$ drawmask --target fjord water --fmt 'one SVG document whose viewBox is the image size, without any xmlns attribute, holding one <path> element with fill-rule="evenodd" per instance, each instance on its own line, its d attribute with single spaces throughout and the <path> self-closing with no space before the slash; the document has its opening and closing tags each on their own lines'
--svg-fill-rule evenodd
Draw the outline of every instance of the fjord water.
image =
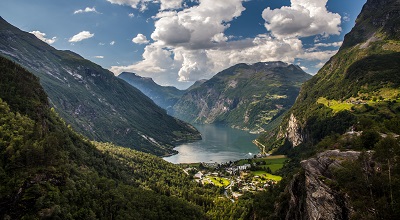
<svg viewBox="0 0 400 220">
<path fill-rule="evenodd" d="M 245 131 L 240 130 L 220 125 L 209 124 L 205 125 L 195 125 L 202 135 L 202 140 L 196 142 L 183 144 L 180 145 L 175 148 L 179 153 L 175 155 L 164 158 L 165 160 L 175 164 L 182 163 L 211 162 L 218 162 L 218 163 L 248 158 L 259 152 L 257 146 L 252 143 L 252 140 L 256 139 L 257 135 L 251 134 Z"/>
</svg>

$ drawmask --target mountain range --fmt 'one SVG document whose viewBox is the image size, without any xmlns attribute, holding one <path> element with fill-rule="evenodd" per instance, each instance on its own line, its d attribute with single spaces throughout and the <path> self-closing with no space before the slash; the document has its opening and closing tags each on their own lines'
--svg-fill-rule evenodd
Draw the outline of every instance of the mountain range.
<svg viewBox="0 0 400 220">
<path fill-rule="evenodd" d="M 152 78 L 138 76 L 135 73 L 123 72 L 117 77 L 124 80 L 134 87 L 138 89 L 147 96 L 153 100 L 156 104 L 164 109 L 166 109 L 168 113 L 172 114 L 172 108 L 176 103 L 179 99 L 185 92 L 184 90 L 180 90 L 175 87 L 171 86 L 161 86 L 154 82 Z"/>
<path fill-rule="evenodd" d="M 141 77 L 133 73 L 122 72 L 118 77 L 124 80 L 141 91 L 148 96 L 157 104 L 168 111 L 168 113 L 186 122 L 198 124 L 223 124 L 240 129 L 258 133 L 263 131 L 269 124 L 272 121 L 280 116 L 292 106 L 299 92 L 300 87 L 302 83 L 311 78 L 311 76 L 303 71 L 300 67 L 282 62 L 262 62 L 254 64 L 239 64 L 222 71 L 209 80 L 199 80 L 186 90 L 179 90 L 175 87 L 161 86 L 155 83 L 151 78 Z"/>
<path fill-rule="evenodd" d="M 94 140 L 113 143 L 127 147 L 159 155 L 167 155 L 175 152 L 173 148 L 175 143 L 194 140 L 201 138 L 199 132 L 192 126 L 168 115 L 165 110 L 159 107 L 145 95 L 122 80 L 116 77 L 109 71 L 93 63 L 70 51 L 63 51 L 57 50 L 37 38 L 32 34 L 22 31 L 6 22 L 4 19 L 0 18 L 0 54 L 11 59 L 38 76 L 43 87 L 49 96 L 50 103 L 61 117 L 77 131 Z"/>
<path fill-rule="evenodd" d="M 284 153 L 289 158 L 282 169 L 275 173 L 284 178 L 277 184 L 271 184 L 266 192 L 246 193 L 233 202 L 226 198 L 225 189 L 195 182 L 179 166 L 168 163 L 155 156 L 105 143 L 93 142 L 74 131 L 75 127 L 90 138 L 97 133 L 84 128 L 89 125 L 113 130 L 116 136 L 124 138 L 136 133 L 121 129 L 113 120 L 118 116 L 125 120 L 132 119 L 136 129 L 149 129 L 153 137 L 143 133 L 132 139 L 159 141 L 156 137 L 169 133 L 170 143 L 177 141 L 176 137 L 186 140 L 197 136 L 196 131 L 186 124 L 169 116 L 149 98 L 109 72 L 71 52 L 56 50 L 3 21 L 0 23 L 0 99 L 0 217 L 4 219 L 24 219 L 47 218 L 72 219 L 277 219 L 400 219 L 400 78 L 400 0 L 367 0 L 352 31 L 347 34 L 339 50 L 312 79 L 297 66 L 279 62 L 249 64 L 238 64 L 219 73 L 210 80 L 200 82 L 182 95 L 173 107 L 173 114 L 180 114 L 183 119 L 203 123 L 224 123 L 244 129 L 252 127 L 258 131 L 266 124 L 278 124 L 258 137 L 259 146 L 274 154 Z M 113 116 L 94 123 L 101 112 Z M 169 148 L 150 148 L 157 154 L 165 153 Z M 100 103 L 98 108 L 89 108 L 87 104 Z M 160 131 L 176 125 L 176 130 Z M 108 91 L 113 96 L 105 96 Z"/>
</svg>

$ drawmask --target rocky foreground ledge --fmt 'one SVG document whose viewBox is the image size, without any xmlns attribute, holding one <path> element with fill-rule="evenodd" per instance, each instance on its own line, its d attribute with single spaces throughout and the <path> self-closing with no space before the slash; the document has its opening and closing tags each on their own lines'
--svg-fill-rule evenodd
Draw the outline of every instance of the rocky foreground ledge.
<svg viewBox="0 0 400 220">
<path fill-rule="evenodd" d="M 344 152 L 337 150 L 330 150 L 318 154 L 315 158 L 308 159 L 301 162 L 301 166 L 304 171 L 294 177 L 287 189 L 290 196 L 289 206 L 289 210 L 285 219 L 334 219 L 338 220 L 342 219 L 346 219 L 350 216 L 351 210 L 347 202 L 346 195 L 342 195 L 337 191 L 329 186 L 332 176 L 332 171 L 337 168 L 340 168 L 343 161 L 355 160 L 360 156 L 361 152 L 351 151 Z"/>
</svg>

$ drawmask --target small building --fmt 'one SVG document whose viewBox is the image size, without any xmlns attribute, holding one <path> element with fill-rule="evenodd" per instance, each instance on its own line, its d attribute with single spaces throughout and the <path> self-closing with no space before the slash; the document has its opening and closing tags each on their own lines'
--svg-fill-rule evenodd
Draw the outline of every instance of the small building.
<svg viewBox="0 0 400 220">
<path fill-rule="evenodd" d="M 194 175 L 194 178 L 197 179 L 202 179 L 203 175 L 203 173 L 201 173 L 200 171 Z"/>
</svg>

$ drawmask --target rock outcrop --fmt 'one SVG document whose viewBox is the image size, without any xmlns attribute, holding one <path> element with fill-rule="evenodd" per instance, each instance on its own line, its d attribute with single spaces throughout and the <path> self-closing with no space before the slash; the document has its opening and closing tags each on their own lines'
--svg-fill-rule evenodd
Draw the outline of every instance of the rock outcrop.
<svg viewBox="0 0 400 220">
<path fill-rule="evenodd" d="M 332 178 L 332 170 L 341 166 L 340 164 L 344 161 L 351 160 L 356 160 L 359 156 L 361 152 L 351 151 L 342 152 L 338 150 L 330 150 L 319 154 L 314 158 L 302 161 L 301 165 L 304 172 L 296 175 L 290 184 L 287 189 L 290 196 L 289 207 L 286 217 L 287 220 L 302 219 L 310 219 L 314 220 L 331 219 L 339 220 L 344 219 L 348 219 L 351 213 L 351 208 L 348 204 L 345 196 L 330 187 L 330 178 Z"/>
<path fill-rule="evenodd" d="M 299 145 L 303 142 L 303 137 L 301 133 L 301 129 L 299 124 L 293 113 L 292 113 L 289 119 L 287 130 L 287 134 L 286 135 L 287 139 L 291 142 L 294 147 L 298 146 Z"/>
</svg>

